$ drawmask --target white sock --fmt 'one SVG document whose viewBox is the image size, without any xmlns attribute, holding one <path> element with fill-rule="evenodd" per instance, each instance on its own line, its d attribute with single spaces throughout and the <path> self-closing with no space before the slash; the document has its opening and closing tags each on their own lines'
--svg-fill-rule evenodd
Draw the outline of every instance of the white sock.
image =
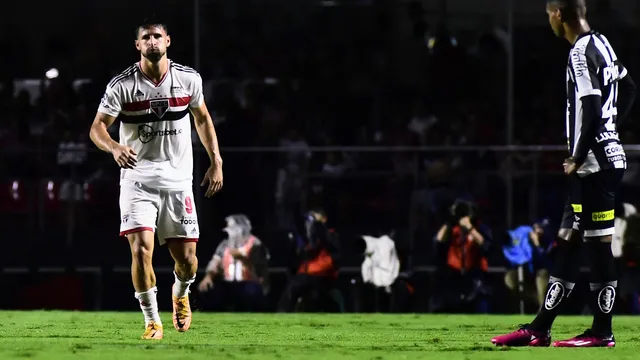
<svg viewBox="0 0 640 360">
<path fill-rule="evenodd" d="M 145 292 L 139 293 L 135 292 L 135 296 L 139 301 L 141 310 L 142 310 L 145 320 L 145 326 L 149 324 L 152 320 L 157 324 L 162 325 L 158 310 L 157 297 L 157 287 L 154 287 Z"/>
<path fill-rule="evenodd" d="M 195 275 L 189 280 L 185 281 L 180 278 L 174 271 L 175 283 L 174 281 L 173 290 L 173 295 L 179 298 L 186 296 L 190 293 L 189 288 L 192 283 L 194 283 L 196 277 Z"/>
</svg>

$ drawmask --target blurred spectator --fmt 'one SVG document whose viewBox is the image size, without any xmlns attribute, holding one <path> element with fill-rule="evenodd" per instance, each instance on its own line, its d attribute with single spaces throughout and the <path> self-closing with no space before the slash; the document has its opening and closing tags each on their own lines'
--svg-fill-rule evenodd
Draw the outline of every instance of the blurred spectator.
<svg viewBox="0 0 640 360">
<path fill-rule="evenodd" d="M 548 255 L 553 243 L 549 239 L 549 229 L 550 223 L 548 219 L 542 219 L 531 225 L 523 225 L 511 230 L 507 231 L 502 249 L 504 256 L 507 261 L 509 266 L 504 278 L 505 284 L 509 290 L 515 293 L 522 291 L 526 298 L 533 298 L 538 307 L 542 306 L 544 300 L 549 277 L 548 260 Z M 533 287 L 530 280 L 535 279 Z"/>
<path fill-rule="evenodd" d="M 328 228 L 326 224 L 328 219 L 325 211 L 317 209 L 309 212 L 306 216 L 304 225 L 305 229 L 304 236 L 296 238 L 296 252 L 300 261 L 297 272 L 290 281 L 280 300 L 278 307 L 279 312 L 293 312 L 300 303 L 307 307 L 314 306 L 318 308 L 327 308 L 327 301 L 335 301 L 343 309 L 343 302 L 342 297 L 335 287 L 335 283 L 337 279 L 339 266 L 341 259 L 341 246 L 339 242 L 338 235 L 333 229 Z"/>
<path fill-rule="evenodd" d="M 448 222 L 441 227 L 436 236 L 437 253 L 445 255 L 439 258 L 440 264 L 437 275 L 438 281 L 437 290 L 436 311 L 455 312 L 461 311 L 488 312 L 488 304 L 487 299 L 488 289 L 485 283 L 485 279 L 488 268 L 488 262 L 486 257 L 491 239 L 491 230 L 478 219 L 476 205 L 468 201 L 458 200 L 451 206 Z"/>
<path fill-rule="evenodd" d="M 265 302 L 264 296 L 269 290 L 268 272 L 267 265 L 270 256 L 267 249 L 256 236 L 251 233 L 251 224 L 249 219 L 242 214 L 228 216 L 226 219 L 227 225 L 223 230 L 228 234 L 228 238 L 220 243 L 206 269 L 207 273 L 198 286 L 201 296 L 203 309 L 207 310 L 222 311 L 234 310 L 252 312 L 264 310 Z"/>
<path fill-rule="evenodd" d="M 305 207 L 305 199 L 306 195 L 305 180 L 308 165 L 308 161 L 311 156 L 308 145 L 301 133 L 296 130 L 292 129 L 280 141 L 279 147 L 283 150 L 279 169 L 277 171 L 277 176 L 275 196 L 276 202 L 276 211 L 279 229 L 291 231 L 295 226 L 295 214 Z"/>
<path fill-rule="evenodd" d="M 635 206 L 629 203 L 620 203 L 615 212 L 616 216 L 615 221 L 616 232 L 612 242 L 612 253 L 618 262 L 620 275 L 620 283 L 619 290 L 621 297 L 626 304 L 626 310 L 633 314 L 640 314 L 640 215 Z"/>
<path fill-rule="evenodd" d="M 363 235 L 361 239 L 365 241 L 364 260 L 361 266 L 362 282 L 364 286 L 360 287 L 357 283 L 353 285 L 358 286 L 352 295 L 355 299 L 355 311 L 360 313 L 367 303 L 371 303 L 371 298 L 375 299 L 374 312 L 410 312 L 410 298 L 414 290 L 408 282 L 408 273 L 400 273 L 401 267 L 401 261 L 394 241 L 395 233 L 378 236 Z M 386 303 L 380 296 L 388 297 L 388 309 L 380 305 Z"/>
<path fill-rule="evenodd" d="M 58 144 L 57 157 L 57 163 L 61 178 L 60 195 L 60 200 L 71 201 L 81 201 L 84 197 L 83 192 L 83 188 L 85 180 L 84 177 L 86 170 L 86 164 L 88 156 L 86 137 L 82 135 L 73 136 L 71 131 L 65 131 L 62 141 Z"/>
</svg>

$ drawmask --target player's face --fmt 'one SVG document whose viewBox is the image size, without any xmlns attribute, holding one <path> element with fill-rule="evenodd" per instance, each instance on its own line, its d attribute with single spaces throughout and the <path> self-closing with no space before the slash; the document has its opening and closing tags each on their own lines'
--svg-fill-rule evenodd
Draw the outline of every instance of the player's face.
<svg viewBox="0 0 640 360">
<path fill-rule="evenodd" d="M 561 18 L 561 14 L 560 9 L 556 6 L 548 2 L 546 9 L 548 16 L 550 25 L 555 35 L 559 37 L 564 37 L 564 29 Z"/>
<path fill-rule="evenodd" d="M 136 47 L 141 53 L 143 57 L 154 63 L 159 61 L 166 53 L 167 49 L 170 45 L 170 37 L 162 27 L 157 26 L 148 28 L 140 29 L 138 33 L 138 38 L 136 41 Z"/>
</svg>

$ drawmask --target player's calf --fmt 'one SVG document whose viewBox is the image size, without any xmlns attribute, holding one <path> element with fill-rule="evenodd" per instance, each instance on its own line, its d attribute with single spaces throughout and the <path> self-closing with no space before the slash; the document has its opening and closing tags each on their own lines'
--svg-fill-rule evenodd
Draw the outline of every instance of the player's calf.
<svg viewBox="0 0 640 360">
<path fill-rule="evenodd" d="M 132 255 L 132 279 L 135 290 L 135 296 L 139 303 L 145 319 L 145 333 L 144 338 L 153 338 L 157 339 L 161 334 L 161 330 L 155 335 L 148 335 L 157 332 L 156 327 L 162 328 L 162 323 L 158 312 L 157 295 L 157 290 L 155 282 L 155 275 L 152 266 L 152 256 L 154 244 L 153 232 L 147 231 L 140 232 L 127 235 L 130 244 Z"/>
<path fill-rule="evenodd" d="M 172 289 L 173 311 L 173 321 L 175 329 L 181 332 L 187 331 L 190 327 L 192 316 L 188 294 L 190 286 L 194 283 L 198 264 L 196 253 L 196 243 L 191 241 L 183 241 L 179 238 L 168 242 L 171 254 L 175 261 L 175 266 L 174 273 L 175 281 Z"/>
<path fill-rule="evenodd" d="M 170 252 L 175 262 L 174 272 L 175 278 L 173 294 L 178 298 L 183 297 L 188 295 L 190 285 L 194 282 L 198 265 L 198 260 L 196 254 L 196 243 L 191 241 L 184 241 L 181 239 L 173 239 L 168 242 Z"/>
<path fill-rule="evenodd" d="M 576 280 L 578 276 L 578 262 L 581 245 L 580 239 L 565 240 L 559 237 L 557 241 L 557 245 L 555 259 L 552 272 L 548 282 L 546 294 L 540 310 L 536 317 L 531 323 L 530 328 L 536 331 L 546 331 L 550 330 L 564 302 L 570 295 L 575 285 Z"/>
<path fill-rule="evenodd" d="M 611 236 L 603 236 L 605 237 L 587 238 L 586 246 L 588 251 L 591 266 L 590 277 L 590 295 L 589 304 L 594 315 L 591 331 L 595 334 L 609 339 L 613 335 L 612 326 L 613 309 L 616 297 L 617 281 L 617 270 L 614 258 L 611 249 Z"/>
</svg>

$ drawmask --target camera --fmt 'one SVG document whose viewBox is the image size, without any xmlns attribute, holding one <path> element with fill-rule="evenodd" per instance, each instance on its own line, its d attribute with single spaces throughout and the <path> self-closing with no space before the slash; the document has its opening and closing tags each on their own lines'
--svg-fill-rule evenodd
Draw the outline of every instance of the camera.
<svg viewBox="0 0 640 360">
<path fill-rule="evenodd" d="M 468 216 L 473 220 L 475 219 L 477 212 L 476 205 L 469 201 L 458 199 L 454 203 L 451 207 L 450 211 L 451 215 L 453 221 L 458 222 L 462 218 Z"/>
</svg>

